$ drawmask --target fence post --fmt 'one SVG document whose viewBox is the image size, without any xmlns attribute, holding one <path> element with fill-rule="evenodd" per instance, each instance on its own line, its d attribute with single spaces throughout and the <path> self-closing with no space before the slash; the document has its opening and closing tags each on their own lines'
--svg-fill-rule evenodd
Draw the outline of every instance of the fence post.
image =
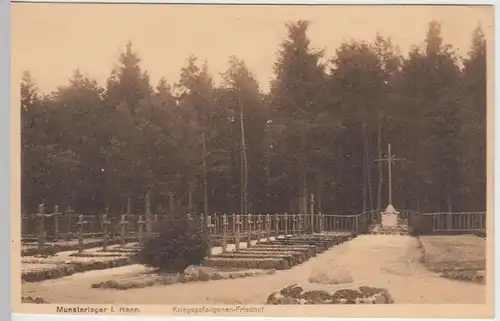
<svg viewBox="0 0 500 321">
<path fill-rule="evenodd" d="M 292 214 L 292 235 L 295 235 L 296 233 L 296 223 L 297 221 L 296 214 Z"/>
<path fill-rule="evenodd" d="M 72 206 L 68 206 L 66 212 L 66 227 L 65 240 L 69 241 L 70 240 L 72 239 L 72 234 L 73 234 L 71 230 L 72 226 L 72 217 L 73 211 L 71 207 Z"/>
<path fill-rule="evenodd" d="M 355 216 L 355 226 L 356 234 L 359 234 L 359 214 Z"/>
<path fill-rule="evenodd" d="M 79 216 L 78 223 L 78 252 L 81 253 L 83 252 L 83 239 L 84 229 L 84 225 L 86 222 L 85 220 L 84 222 L 84 217 L 81 213 Z"/>
<path fill-rule="evenodd" d="M 228 222 L 226 213 L 223 214 L 223 218 L 222 237 L 222 249 L 223 253 L 226 253 L 227 251 L 227 230 Z"/>
<path fill-rule="evenodd" d="M 322 212 L 318 212 L 319 229 L 319 233 L 323 233 L 323 216 Z"/>
<path fill-rule="evenodd" d="M 236 216 L 234 212 L 232 215 L 232 227 L 233 237 L 236 229 Z"/>
<path fill-rule="evenodd" d="M 214 224 L 212 224 L 212 218 L 209 214 L 209 216 L 207 216 L 207 223 L 206 221 L 208 231 L 208 235 L 209 245 L 207 252 L 207 257 L 211 257 L 212 255 L 212 229 L 214 226 Z"/>
<path fill-rule="evenodd" d="M 298 215 L 297 213 L 298 227 L 298 234 L 301 235 L 302 235 L 303 231 L 303 220 L 302 215 L 300 212 Z"/>
<path fill-rule="evenodd" d="M 145 206 L 146 226 L 146 232 L 148 236 L 150 236 L 152 232 L 151 212 L 150 196 L 150 192 L 148 191 L 147 190 L 145 197 Z"/>
<path fill-rule="evenodd" d="M 280 222 L 279 214 L 277 213 L 275 216 L 275 231 L 274 235 L 276 239 L 279 235 L 280 231 L 279 221 Z"/>
<path fill-rule="evenodd" d="M 284 213 L 284 238 L 286 239 L 288 236 L 288 214 L 286 213 Z"/>
<path fill-rule="evenodd" d="M 44 211 L 44 204 L 40 204 L 38 207 L 38 212 L 35 216 L 37 219 L 37 227 L 38 245 L 38 249 L 42 252 L 45 246 L 45 232 Z"/>
<path fill-rule="evenodd" d="M 253 221 L 252 220 L 252 214 L 248 214 L 247 217 L 247 248 L 251 247 L 252 233 L 253 233 L 252 228 Z"/>
<path fill-rule="evenodd" d="M 58 205 L 55 205 L 54 208 L 54 214 L 53 212 L 54 220 L 54 239 L 56 242 L 59 238 L 59 215 L 60 217 L 59 209 Z"/>
<path fill-rule="evenodd" d="M 315 228 L 314 211 L 315 206 L 314 194 L 310 194 L 310 206 L 311 224 L 311 234 L 314 234 Z"/>
<path fill-rule="evenodd" d="M 103 214 L 101 223 L 103 231 L 103 242 L 102 247 L 104 252 L 107 251 L 108 237 L 108 224 L 110 224 L 110 223 L 107 218 L 107 208 L 105 214 Z"/>
<path fill-rule="evenodd" d="M 200 219 L 199 217 L 200 224 L 199 222 L 200 226 L 200 229 L 202 233 L 203 233 L 205 229 L 205 225 L 204 214 L 200 214 Z"/>
<path fill-rule="evenodd" d="M 209 236 L 213 234 L 213 229 L 215 225 L 213 222 L 216 220 L 215 213 L 213 219 L 211 215 L 208 215 L 207 218 L 207 224 L 208 232 Z"/>
<path fill-rule="evenodd" d="M 138 240 L 140 245 L 142 245 L 144 242 L 144 223 L 145 225 L 146 221 L 144 221 L 144 216 L 142 215 L 140 215 L 137 224 L 138 222 Z"/>
<path fill-rule="evenodd" d="M 266 223 L 266 238 L 268 244 L 270 241 L 271 225 L 271 218 L 269 214 L 266 214 L 266 219 L 265 217 Z"/>
<path fill-rule="evenodd" d="M 126 214 L 122 214 L 121 216 L 120 223 L 120 243 L 122 247 L 125 246 L 126 227 L 127 222 L 126 218 Z"/>
<path fill-rule="evenodd" d="M 235 249 L 237 252 L 240 248 L 240 233 L 241 223 L 242 225 L 240 214 L 236 215 L 235 228 L 234 233 L 235 245 Z"/>
<path fill-rule="evenodd" d="M 258 228 L 257 235 L 257 244 L 259 244 L 261 243 L 262 229 L 262 219 L 261 214 L 258 214 L 257 217 L 257 230 Z"/>
</svg>

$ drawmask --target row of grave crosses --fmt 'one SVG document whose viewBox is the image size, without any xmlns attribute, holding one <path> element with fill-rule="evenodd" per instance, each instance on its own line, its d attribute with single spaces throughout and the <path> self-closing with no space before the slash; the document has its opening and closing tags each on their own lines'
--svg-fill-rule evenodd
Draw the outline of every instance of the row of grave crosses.
<svg viewBox="0 0 500 321">
<path fill-rule="evenodd" d="M 304 233 L 303 222 L 310 217 L 310 224 L 314 227 L 316 223 L 320 232 L 324 230 L 324 215 L 320 213 L 312 215 L 302 214 L 290 214 L 285 213 L 284 215 L 274 215 L 250 214 L 244 215 L 236 214 L 232 214 L 232 229 L 233 239 L 237 250 L 242 239 L 241 235 L 243 222 L 246 218 L 247 246 L 251 246 L 252 237 L 256 237 L 257 244 L 260 243 L 263 235 L 268 239 L 273 235 L 279 235 L 282 231 L 285 236 L 291 234 L 299 234 Z M 59 234 L 59 216 L 63 213 L 60 213 L 57 204 L 53 213 L 47 214 L 44 213 L 44 206 L 42 203 L 36 216 L 38 220 L 37 228 L 38 240 L 38 249 L 43 249 L 45 245 L 46 234 L 45 225 L 45 219 L 51 217 L 54 221 L 54 232 L 56 239 Z M 152 231 L 152 226 L 158 219 L 157 215 L 148 214 L 150 215 L 139 215 L 137 223 L 137 239 L 141 244 L 144 240 L 147 232 L 148 236 Z M 84 248 L 85 227 L 89 222 L 84 215 L 78 215 L 77 227 L 78 251 L 82 252 Z M 102 216 L 100 224 L 103 236 L 102 243 L 103 250 L 106 250 L 109 242 L 109 226 L 112 222 L 108 218 L 108 209 Z M 125 245 L 127 238 L 127 226 L 129 223 L 127 220 L 127 214 L 122 214 L 119 223 L 120 228 L 119 239 L 121 245 Z M 227 251 L 228 227 L 229 223 L 227 214 L 222 214 L 222 245 L 223 251 Z M 208 228 L 208 233 L 212 234 L 217 222 L 212 216 L 208 216 L 206 224 L 203 214 L 199 216 L 201 229 Z M 66 239 L 71 238 L 71 226 L 74 215 L 74 211 L 69 207 L 65 212 L 66 216 Z M 291 231 L 289 229 L 288 220 L 292 221 Z M 275 222 L 273 232 L 272 229 L 272 218 Z M 188 219 L 194 219 L 192 215 L 188 214 Z M 279 229 L 281 225 L 284 229 Z M 283 224 L 279 223 L 283 220 Z"/>
<path fill-rule="evenodd" d="M 45 213 L 44 204 L 40 204 L 38 208 L 38 213 L 34 214 L 37 220 L 37 231 L 38 247 L 41 251 L 45 246 L 45 242 L 47 235 L 45 228 L 45 219 L 52 218 L 54 226 L 53 237 L 56 242 L 60 235 L 60 217 L 63 213 L 59 212 L 59 207 L 55 204 L 53 213 Z M 144 215 L 140 215 L 137 222 L 138 226 L 138 232 L 137 239 L 142 243 L 145 237 L 144 228 L 145 226 L 147 232 L 151 232 L 153 223 L 157 220 L 157 214 L 153 215 L 147 215 L 145 220 Z M 90 223 L 83 214 L 79 214 L 77 224 L 78 228 L 76 234 L 78 242 L 78 251 L 82 253 L 84 246 L 85 226 Z M 109 240 L 109 226 L 112 222 L 108 218 L 108 208 L 101 217 L 100 225 L 102 229 L 103 239 L 103 250 L 106 250 Z M 64 240 L 70 240 L 73 236 L 71 231 L 73 219 L 75 216 L 75 211 L 69 206 L 65 212 L 65 230 L 68 232 L 64 234 Z M 120 244 L 123 245 L 126 243 L 127 228 L 128 223 L 127 218 L 127 214 L 121 214 L 119 225 L 120 227 Z"/>
<path fill-rule="evenodd" d="M 275 220 L 274 231 L 271 230 L 272 224 L 272 216 L 269 214 L 264 215 L 260 214 L 250 214 L 244 215 L 236 214 L 232 214 L 233 231 L 233 238 L 236 250 L 239 250 L 241 239 L 241 228 L 246 218 L 247 236 L 247 247 L 251 246 L 252 237 L 255 236 L 256 243 L 261 244 L 263 234 L 268 242 L 270 237 L 279 235 L 281 231 L 286 238 L 290 234 L 294 235 L 304 233 L 303 223 L 309 215 L 312 227 L 316 221 L 320 233 L 324 230 L 324 215 L 320 213 L 312 215 L 300 214 L 290 214 L 285 213 L 282 218 L 278 215 L 273 216 Z M 223 252 L 227 252 L 227 245 L 228 227 L 229 223 L 227 214 L 222 214 L 222 248 Z M 212 216 L 208 216 L 206 224 L 204 216 L 200 215 L 200 225 L 203 230 L 206 226 L 209 230 L 209 234 L 213 234 L 213 230 L 216 226 L 213 222 Z M 279 227 L 281 220 L 284 222 L 282 231 Z M 292 220 L 292 226 L 289 231 L 288 221 Z M 188 219 L 194 219 L 192 215 L 188 214 Z M 261 227 L 264 222 L 264 229 Z M 253 227 L 257 228 L 253 232 Z M 266 218 L 263 220 L 263 215 Z"/>
</svg>

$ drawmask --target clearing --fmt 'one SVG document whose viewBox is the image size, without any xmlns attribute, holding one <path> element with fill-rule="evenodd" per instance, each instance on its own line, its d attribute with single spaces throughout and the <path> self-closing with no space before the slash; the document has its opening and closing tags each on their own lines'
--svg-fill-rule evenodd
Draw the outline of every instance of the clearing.
<svg viewBox="0 0 500 321">
<path fill-rule="evenodd" d="M 59 279 L 23 284 L 23 296 L 41 297 L 50 303 L 99 304 L 256 304 L 263 304 L 271 293 L 293 284 L 303 285 L 312 288 L 331 290 L 350 288 L 355 288 L 362 285 L 387 288 L 392 296 L 396 304 L 415 303 L 419 304 L 446 303 L 450 304 L 485 303 L 486 287 L 480 284 L 462 282 L 443 278 L 420 263 L 422 259 L 422 251 L 418 239 L 409 236 L 393 235 L 361 235 L 356 238 L 333 248 L 289 270 L 278 271 L 274 274 L 246 278 L 156 286 L 148 288 L 126 290 L 92 289 L 90 284 L 110 280 L 113 276 L 120 278 L 130 273 L 136 274 L 145 268 L 135 265 L 99 271 L 93 271 L 77 274 Z M 349 271 L 354 282 L 337 285 L 309 284 L 308 279 L 313 271 L 323 270 L 327 272 L 339 266 Z M 426 255 L 432 257 L 434 251 L 426 249 Z M 424 237 L 422 243 L 427 244 Z"/>
</svg>

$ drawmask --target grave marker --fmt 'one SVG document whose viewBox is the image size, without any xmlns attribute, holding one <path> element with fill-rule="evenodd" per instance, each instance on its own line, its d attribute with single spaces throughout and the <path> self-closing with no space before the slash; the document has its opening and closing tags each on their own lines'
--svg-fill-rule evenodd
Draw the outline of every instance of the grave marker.
<svg viewBox="0 0 500 321">
<path fill-rule="evenodd" d="M 72 210 L 71 206 L 68 206 L 66 212 L 66 227 L 65 240 L 67 241 L 71 240 L 72 236 L 72 223 L 73 215 L 74 211 Z"/>
<path fill-rule="evenodd" d="M 227 230 L 228 222 L 226 213 L 223 214 L 223 215 L 222 239 L 222 247 L 223 253 L 226 253 L 227 251 Z"/>
<path fill-rule="evenodd" d="M 247 248 L 251 247 L 252 233 L 253 233 L 252 228 L 252 222 L 253 224 L 252 218 L 252 214 L 248 214 L 247 217 L 247 237 Z"/>
<path fill-rule="evenodd" d="M 288 215 L 286 212 L 284 215 L 284 235 L 285 239 L 287 238 L 288 234 Z"/>
<path fill-rule="evenodd" d="M 126 219 L 126 214 L 122 214 L 121 217 L 119 224 L 120 224 L 120 242 L 121 246 L 125 246 L 126 228 L 126 226 L 128 223 Z"/>
<path fill-rule="evenodd" d="M 234 234 L 235 244 L 235 250 L 238 251 L 239 251 L 240 247 L 240 234 L 241 224 L 242 224 L 240 214 L 236 215 L 236 219 L 235 226 L 236 226 Z"/>
<path fill-rule="evenodd" d="M 258 214 L 257 217 L 257 244 L 260 244 L 261 241 L 260 241 L 262 233 L 261 231 L 262 229 L 262 223 L 261 214 Z"/>
<path fill-rule="evenodd" d="M 54 211 L 53 215 L 54 219 L 54 241 L 58 242 L 57 241 L 59 238 L 59 217 L 61 213 L 59 213 L 59 209 L 58 205 L 55 205 L 54 207 Z"/>
<path fill-rule="evenodd" d="M 78 220 L 78 228 L 79 226 L 78 233 L 78 252 L 81 253 L 83 252 L 83 242 L 84 226 L 87 222 L 88 221 L 84 221 L 84 215 L 80 214 Z"/>
<path fill-rule="evenodd" d="M 140 215 L 137 224 L 138 222 L 138 238 L 139 244 L 141 244 L 142 245 L 144 241 L 144 226 L 146 222 L 143 215 Z"/>
<path fill-rule="evenodd" d="M 271 219 L 270 214 L 266 214 L 266 238 L 268 243 L 270 242 L 271 226 Z"/>
<path fill-rule="evenodd" d="M 101 222 L 101 224 L 103 231 L 103 242 L 102 246 L 104 252 L 105 251 L 107 250 L 108 238 L 108 226 L 111 222 L 108 220 L 107 213 L 107 208 L 105 214 L 103 214 Z"/>
<path fill-rule="evenodd" d="M 40 204 L 38 207 L 38 212 L 35 216 L 37 219 L 37 228 L 38 244 L 38 248 L 41 252 L 44 249 L 45 245 L 45 232 L 44 211 L 44 204 Z"/>
</svg>

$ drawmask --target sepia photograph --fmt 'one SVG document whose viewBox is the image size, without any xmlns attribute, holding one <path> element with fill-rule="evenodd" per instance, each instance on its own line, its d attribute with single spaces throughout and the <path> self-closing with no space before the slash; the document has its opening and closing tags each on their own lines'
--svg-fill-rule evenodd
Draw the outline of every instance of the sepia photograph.
<svg viewBox="0 0 500 321">
<path fill-rule="evenodd" d="M 269 5 L 18 3 L 11 5 L 13 148 L 17 166 L 12 205 L 13 299 L 16 312 L 79 314 L 135 314 L 346 317 L 363 314 L 367 317 L 493 317 L 493 149 L 492 88 L 493 6 L 435 5 Z"/>
</svg>

